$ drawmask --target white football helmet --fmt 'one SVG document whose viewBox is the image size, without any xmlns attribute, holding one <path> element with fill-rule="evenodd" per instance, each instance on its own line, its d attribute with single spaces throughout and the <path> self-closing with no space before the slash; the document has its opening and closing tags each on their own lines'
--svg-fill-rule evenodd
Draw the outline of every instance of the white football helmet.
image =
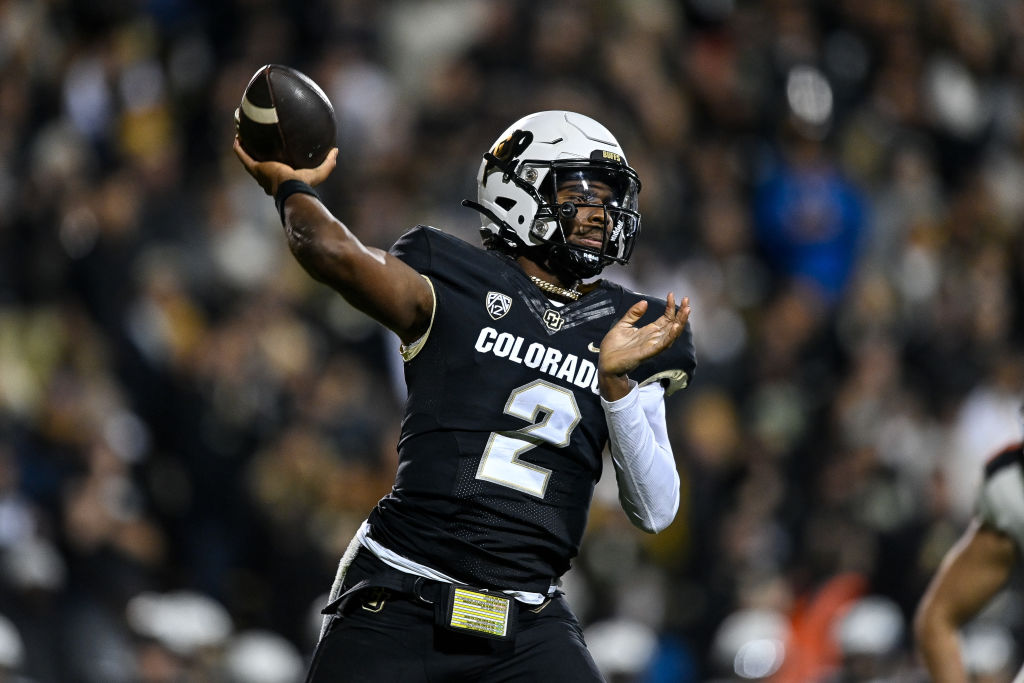
<svg viewBox="0 0 1024 683">
<path fill-rule="evenodd" d="M 485 246 L 515 254 L 532 250 L 549 266 L 574 278 L 594 277 L 609 263 L 627 263 L 640 230 L 640 216 L 637 203 L 640 181 L 613 135 L 600 123 L 584 115 L 566 111 L 545 111 L 526 116 L 510 126 L 483 157 L 477 177 L 478 202 L 466 200 L 462 203 L 483 215 L 481 231 Z M 567 239 L 579 207 L 603 208 L 606 228 L 601 248 L 570 243 Z M 556 202 L 557 189 L 569 183 L 581 189 L 570 201 Z M 601 200 L 587 188 L 598 182 L 604 189 Z"/>
</svg>

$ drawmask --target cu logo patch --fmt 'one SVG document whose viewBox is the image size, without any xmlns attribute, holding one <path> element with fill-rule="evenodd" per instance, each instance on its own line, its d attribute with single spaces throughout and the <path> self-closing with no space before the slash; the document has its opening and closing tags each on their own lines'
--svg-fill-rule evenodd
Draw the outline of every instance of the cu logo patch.
<svg viewBox="0 0 1024 683">
<path fill-rule="evenodd" d="M 546 309 L 543 315 L 543 322 L 551 331 L 558 331 L 564 325 L 564 320 L 560 313 L 553 309 Z"/>
<path fill-rule="evenodd" d="M 493 320 L 498 320 L 508 313 L 510 309 L 512 301 L 510 297 L 504 294 L 492 291 L 488 291 L 485 304 L 488 313 Z"/>
</svg>

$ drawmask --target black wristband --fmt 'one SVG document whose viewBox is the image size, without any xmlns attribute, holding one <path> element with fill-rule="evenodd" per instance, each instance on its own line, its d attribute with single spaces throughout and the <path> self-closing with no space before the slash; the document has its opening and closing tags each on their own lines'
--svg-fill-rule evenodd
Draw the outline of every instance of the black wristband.
<svg viewBox="0 0 1024 683">
<path fill-rule="evenodd" d="M 312 186 L 302 181 L 294 179 L 289 179 L 280 184 L 274 197 L 276 207 L 281 218 L 282 224 L 284 224 L 284 208 L 287 198 L 296 193 L 301 193 L 310 195 L 319 199 L 318 195 Z"/>
</svg>

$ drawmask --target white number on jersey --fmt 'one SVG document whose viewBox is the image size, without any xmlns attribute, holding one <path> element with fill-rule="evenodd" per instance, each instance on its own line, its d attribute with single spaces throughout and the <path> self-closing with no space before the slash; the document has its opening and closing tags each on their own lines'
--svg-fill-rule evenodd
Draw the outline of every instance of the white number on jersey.
<svg viewBox="0 0 1024 683">
<path fill-rule="evenodd" d="M 571 433 L 582 419 L 573 392 L 542 380 L 535 381 L 513 390 L 504 408 L 505 413 L 532 423 L 518 431 L 492 432 L 480 461 L 476 478 L 519 490 L 540 498 L 544 497 L 551 470 L 520 460 L 521 456 L 542 441 L 560 448 L 569 444 Z"/>
</svg>

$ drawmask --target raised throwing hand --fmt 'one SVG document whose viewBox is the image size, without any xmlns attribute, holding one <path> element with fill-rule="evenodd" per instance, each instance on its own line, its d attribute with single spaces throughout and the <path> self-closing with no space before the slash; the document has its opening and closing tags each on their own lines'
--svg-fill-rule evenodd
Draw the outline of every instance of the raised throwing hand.
<svg viewBox="0 0 1024 683">
<path fill-rule="evenodd" d="M 274 161 L 259 162 L 252 158 L 243 148 L 237 135 L 234 140 L 233 150 L 245 168 L 256 180 L 268 195 L 274 196 L 282 182 L 294 179 L 304 182 L 314 187 L 324 181 L 335 168 L 338 154 L 338 148 L 333 148 L 322 163 L 318 167 L 309 169 L 294 169 L 286 164 Z"/>
</svg>

